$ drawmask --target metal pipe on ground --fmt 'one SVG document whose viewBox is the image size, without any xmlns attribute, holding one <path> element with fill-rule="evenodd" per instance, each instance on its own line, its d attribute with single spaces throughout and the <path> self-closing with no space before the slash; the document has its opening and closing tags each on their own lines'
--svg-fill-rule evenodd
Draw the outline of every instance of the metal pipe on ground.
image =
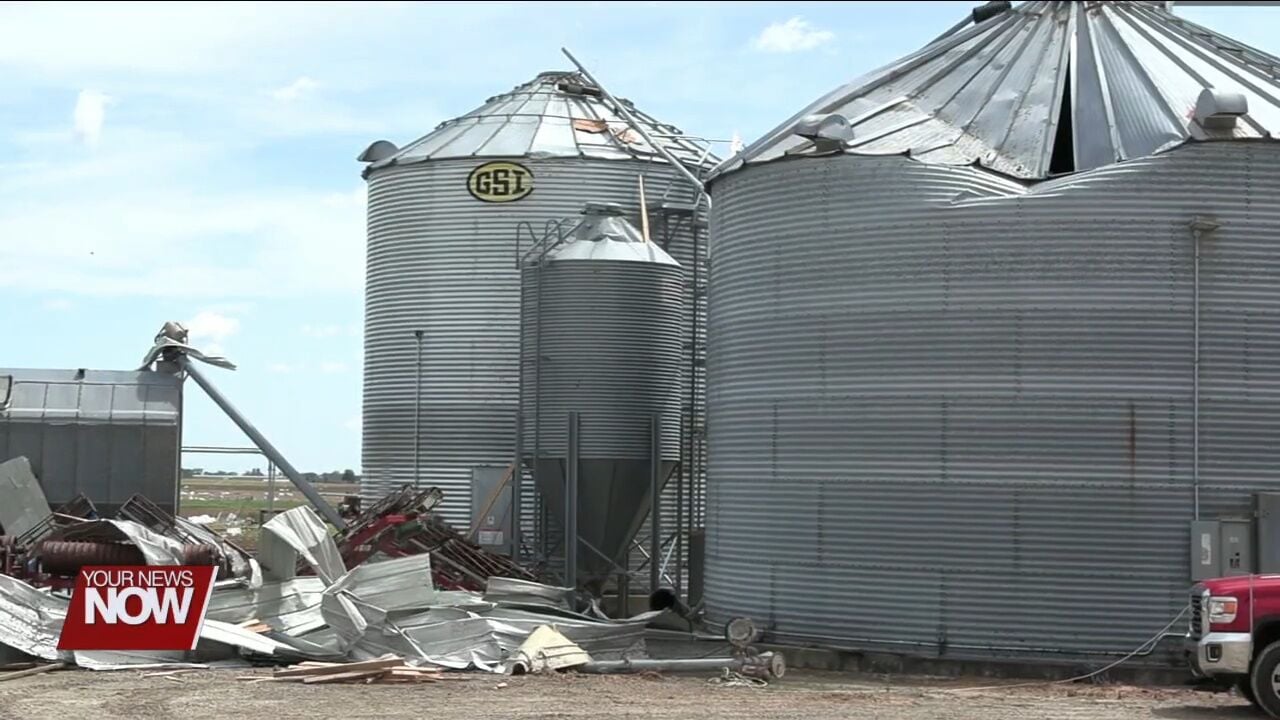
<svg viewBox="0 0 1280 720">
<path fill-rule="evenodd" d="M 637 673 L 646 671 L 667 672 L 703 672 L 727 669 L 756 677 L 781 678 L 786 674 L 785 656 L 776 652 L 766 652 L 758 655 L 735 657 L 677 659 L 630 659 L 603 661 L 591 661 L 574 669 L 584 673 L 597 674 Z"/>
<path fill-rule="evenodd" d="M 289 479 L 307 499 L 331 524 L 340 529 L 346 528 L 346 524 L 340 515 L 296 469 L 226 397 L 205 377 L 200 369 L 185 354 L 177 354 L 177 361 L 179 365 L 253 442 Z"/>
</svg>

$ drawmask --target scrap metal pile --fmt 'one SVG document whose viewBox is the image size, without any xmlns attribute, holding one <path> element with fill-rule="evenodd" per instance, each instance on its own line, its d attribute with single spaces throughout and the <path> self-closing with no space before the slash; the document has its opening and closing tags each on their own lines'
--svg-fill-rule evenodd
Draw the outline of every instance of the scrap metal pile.
<svg viewBox="0 0 1280 720">
<path fill-rule="evenodd" d="M 249 576 L 254 570 L 253 559 L 245 550 L 203 527 L 169 514 L 144 497 L 136 494 L 123 504 L 113 519 L 101 518 L 93 503 L 81 495 L 51 512 L 26 457 L 17 457 L 0 464 L 0 476 L 6 480 L 0 500 L 0 523 L 8 534 L 0 537 L 0 573 L 23 580 L 34 586 L 67 589 L 73 587 L 80 567 L 98 565 L 185 565 L 218 566 L 220 578 Z"/>
<path fill-rule="evenodd" d="M 651 612 L 623 620 L 609 620 L 591 606 L 581 611 L 574 591 L 533 582 L 526 571 L 477 547 L 429 513 L 441 497 L 438 490 L 401 489 L 357 518 L 336 539 L 313 509 L 301 506 L 280 514 L 262 526 L 257 558 L 200 525 L 170 515 L 143 497 L 132 497 L 113 519 L 102 519 L 83 498 L 51 514 L 24 457 L 0 465 L 11 481 L 0 492 L 0 522 L 19 532 L 0 546 L 4 573 L 0 578 L 0 644 L 39 659 L 94 669 L 182 665 L 310 663 L 299 677 L 326 675 L 331 663 L 381 661 L 376 677 L 417 679 L 408 668 L 510 672 L 522 646 L 540 628 L 553 628 L 560 643 L 596 658 L 625 658 L 644 651 L 644 626 L 659 613 Z M 70 601 L 66 593 L 82 566 L 99 564 L 216 565 L 219 571 L 196 649 L 189 652 L 90 652 L 57 650 L 57 643 Z"/>
</svg>

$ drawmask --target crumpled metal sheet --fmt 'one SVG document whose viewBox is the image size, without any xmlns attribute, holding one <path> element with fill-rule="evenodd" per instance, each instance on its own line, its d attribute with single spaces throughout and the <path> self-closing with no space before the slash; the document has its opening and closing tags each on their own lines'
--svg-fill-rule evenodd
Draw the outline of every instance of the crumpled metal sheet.
<svg viewBox="0 0 1280 720">
<path fill-rule="evenodd" d="M 434 600 L 435 592 L 432 582 L 430 554 L 425 553 L 376 563 L 365 563 L 345 574 L 326 589 L 321 602 L 322 615 L 326 624 L 336 630 L 346 649 L 356 646 L 367 633 L 394 633 L 388 618 L 389 613 L 421 610 L 430 607 Z"/>
<path fill-rule="evenodd" d="M 263 583 L 255 589 L 250 583 L 236 582 L 217 587 L 212 594 L 207 618 L 235 624 L 255 619 L 286 635 L 297 636 L 325 626 L 321 611 L 321 600 L 325 587 L 324 583 L 319 577 L 300 577 L 288 581 Z"/>
<path fill-rule="evenodd" d="M 536 605 L 544 605 L 569 611 L 573 609 L 574 592 L 572 588 L 557 587 L 529 581 L 511 578 L 491 577 L 487 581 L 483 599 L 495 603 L 503 602 Z"/>
<path fill-rule="evenodd" d="M 297 556 L 302 557 L 326 584 L 331 584 L 344 574 L 346 570 L 336 544 L 328 532 L 327 527 L 317 514 L 308 506 L 299 506 L 277 515 L 263 525 L 259 542 L 259 558 L 269 579 L 285 580 L 294 576 Z M 292 555 L 285 548 L 291 549 L 296 554 Z"/>
<path fill-rule="evenodd" d="M 163 351 L 170 348 L 180 350 L 188 356 L 214 366 L 232 370 L 236 369 L 236 365 L 226 358 L 221 356 L 206 355 L 199 350 L 189 345 L 185 341 L 188 336 L 188 330 L 179 323 L 167 322 L 155 339 L 155 343 L 145 356 L 139 370 L 147 370 L 160 356 Z M 176 339 L 169 334 L 175 335 L 183 340 Z"/>
<path fill-rule="evenodd" d="M 321 661 L 341 661 L 349 658 L 350 654 L 344 649 L 344 642 L 335 629 L 328 626 L 324 626 L 316 630 L 296 636 L 277 635 L 275 639 L 290 649 L 295 654 L 306 659 Z M 279 655 L 287 655 L 282 650 Z"/>
<path fill-rule="evenodd" d="M 583 615 L 567 614 L 556 616 L 524 609 L 496 606 L 484 616 L 517 629 L 523 638 L 533 633 L 539 626 L 547 625 L 561 633 L 597 659 L 614 659 L 625 655 L 644 653 L 644 630 L 649 621 L 664 611 L 652 611 L 622 620 L 600 620 Z"/>
<path fill-rule="evenodd" d="M 206 618 L 200 630 L 199 637 L 201 641 L 209 641 L 219 643 L 252 653 L 266 655 L 271 655 L 280 649 L 285 649 L 285 646 L 263 635 L 246 630 L 233 624 Z"/>
<path fill-rule="evenodd" d="M 325 591 L 325 595 L 351 594 L 386 611 L 431 607 L 435 602 L 435 591 L 432 581 L 431 558 L 429 552 L 375 563 L 365 563 L 349 571 L 330 585 Z"/>
<path fill-rule="evenodd" d="M 101 540 L 132 543 L 141 551 L 148 565 L 162 566 L 183 564 L 184 550 L 183 543 L 159 534 L 136 522 L 128 520 L 110 520 L 103 519 L 82 522 L 66 526 L 51 533 L 46 540 Z"/>
<path fill-rule="evenodd" d="M 43 522 L 50 512 L 48 501 L 25 456 L 19 456 L 0 463 L 0 527 L 6 535 L 17 537 L 23 535 Z"/>
<path fill-rule="evenodd" d="M 57 649 L 58 640 L 69 602 L 11 577 L 0 575 L 0 643 L 41 659 L 52 661 L 65 661 L 69 657 Z"/>
<path fill-rule="evenodd" d="M 409 616 L 384 624 L 382 632 L 365 634 L 352 648 L 353 657 L 370 658 L 389 652 L 411 659 L 416 664 L 429 664 L 457 670 L 476 669 L 492 672 L 500 672 L 506 659 L 526 636 L 520 629 L 488 618 L 473 615 L 466 617 L 439 621 L 430 612 Z"/>
<path fill-rule="evenodd" d="M 248 556 L 238 548 L 233 546 L 222 536 L 205 527 L 192 522 L 186 518 L 180 517 L 175 517 L 174 522 L 181 531 L 205 544 L 217 547 L 222 556 L 229 559 L 231 575 L 238 578 L 247 578 L 251 587 L 256 587 L 262 583 L 262 570 L 256 559 Z"/>
</svg>

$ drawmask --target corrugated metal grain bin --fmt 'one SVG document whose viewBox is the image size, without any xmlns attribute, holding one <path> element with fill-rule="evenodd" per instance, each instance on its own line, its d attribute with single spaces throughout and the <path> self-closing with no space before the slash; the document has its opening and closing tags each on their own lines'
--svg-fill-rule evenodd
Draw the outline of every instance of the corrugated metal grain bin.
<svg viewBox="0 0 1280 720">
<path fill-rule="evenodd" d="M 555 516 L 563 518 L 568 447 L 567 417 L 572 411 L 580 414 L 578 534 L 594 551 L 580 550 L 578 567 L 600 577 L 625 558 L 627 547 L 650 510 L 652 417 L 661 417 L 660 472 L 662 487 L 680 458 L 680 415 L 685 364 L 682 350 L 683 274 L 679 264 L 622 218 L 620 206 L 592 203 L 584 211 L 585 216 L 573 239 L 536 255 L 522 271 L 522 451 L 536 469 L 537 485 Z"/>
<path fill-rule="evenodd" d="M 164 372 L 134 371 L 0 369 L 0 461 L 26 455 L 51 506 L 55 507 L 82 493 L 105 513 L 112 513 L 132 495 L 140 493 L 171 513 L 177 506 L 180 454 L 182 387 L 179 377 Z"/>
<path fill-rule="evenodd" d="M 445 491 L 444 516 L 464 527 L 469 522 L 471 471 L 478 466 L 510 466 L 514 458 L 519 354 L 520 280 L 517 258 L 517 227 L 523 224 L 541 234 L 547 222 L 576 216 L 586 201 L 620 202 L 633 217 L 639 213 L 638 177 L 643 176 L 650 197 L 693 202 L 689 186 L 601 99 L 600 92 L 575 73 L 545 72 L 401 149 L 384 142 L 374 143 L 364 155 L 369 192 L 363 417 L 363 497 L 371 501 L 404 482 L 438 486 Z M 689 166 L 702 172 L 714 163 L 699 146 L 678 137 L 679 130 L 631 109 L 668 150 Z M 672 232 L 667 250 L 683 265 L 693 265 L 694 239 L 687 223 Z M 687 342 L 689 319 L 680 321 Z M 526 249 L 534 239 L 527 231 L 523 238 Z"/>
<path fill-rule="evenodd" d="M 713 622 L 749 614 L 776 637 L 937 657 L 1064 659 L 1118 657 L 1141 645 L 1186 605 L 1189 585 L 1188 529 L 1191 519 L 1249 510 L 1252 492 L 1280 488 L 1280 196 L 1278 60 L 1180 20 L 1152 3 L 1028 3 L 958 32 L 828 95 L 727 163 L 712 181 L 714 266 L 711 275 L 708 513 L 706 602 Z M 1163 650 L 1141 661 L 1169 661 Z"/>
</svg>

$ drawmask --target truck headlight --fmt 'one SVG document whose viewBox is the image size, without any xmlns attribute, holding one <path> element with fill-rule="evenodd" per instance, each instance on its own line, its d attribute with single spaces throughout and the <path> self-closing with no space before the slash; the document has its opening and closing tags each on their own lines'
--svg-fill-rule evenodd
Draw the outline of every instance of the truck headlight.
<svg viewBox="0 0 1280 720">
<path fill-rule="evenodd" d="M 1208 602 L 1207 607 L 1207 615 L 1210 623 L 1229 623 L 1235 620 L 1238 607 L 1238 599 L 1229 597 L 1211 597 Z"/>
</svg>

